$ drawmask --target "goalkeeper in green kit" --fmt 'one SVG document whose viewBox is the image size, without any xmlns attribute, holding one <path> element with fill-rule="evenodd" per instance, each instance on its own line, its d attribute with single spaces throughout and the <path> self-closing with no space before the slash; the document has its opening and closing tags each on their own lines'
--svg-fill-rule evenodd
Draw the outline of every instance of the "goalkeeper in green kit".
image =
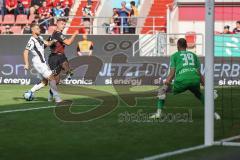
<svg viewBox="0 0 240 160">
<path fill-rule="evenodd" d="M 184 38 L 180 38 L 177 43 L 178 51 L 175 53 L 170 57 L 170 72 L 163 87 L 159 90 L 158 95 L 157 108 L 157 113 L 156 113 L 149 118 L 159 118 L 161 117 L 161 113 L 164 106 L 166 95 L 169 88 L 170 87 L 172 87 L 172 91 L 174 95 L 184 92 L 188 90 L 194 94 L 197 99 L 199 99 L 204 105 L 204 96 L 201 92 L 200 88 L 200 84 L 204 85 L 204 77 L 201 75 L 200 70 L 200 63 L 199 59 L 195 53 L 186 50 L 187 48 L 187 42 Z M 220 120 L 220 116 L 216 113 L 215 112 L 215 118 Z M 214 95 L 215 99 L 217 96 L 216 91 Z M 174 83 L 172 85 L 172 83 L 173 78 L 174 79 Z"/>
</svg>

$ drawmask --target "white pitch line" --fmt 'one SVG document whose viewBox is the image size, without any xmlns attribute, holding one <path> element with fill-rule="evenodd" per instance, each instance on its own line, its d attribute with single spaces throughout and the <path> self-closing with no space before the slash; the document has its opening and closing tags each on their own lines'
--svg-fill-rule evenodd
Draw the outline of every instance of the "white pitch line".
<svg viewBox="0 0 240 160">
<path fill-rule="evenodd" d="M 17 112 L 22 112 L 36 110 L 40 110 L 45 109 L 54 108 L 57 106 L 45 106 L 47 107 L 42 107 L 32 108 L 18 109 L 14 110 L 10 110 L 0 111 L 0 114 L 10 113 Z"/>
<path fill-rule="evenodd" d="M 174 151 L 161 154 L 155 155 L 150 157 L 146 157 L 141 160 L 156 160 L 172 156 L 181 154 L 197 150 L 203 149 L 208 147 L 210 146 L 200 145 L 198 146 L 192 147 L 178 150 Z"/>
<path fill-rule="evenodd" d="M 10 113 L 17 112 L 22 112 L 35 110 L 39 110 L 52 108 L 56 108 L 58 106 L 48 106 L 44 107 L 30 108 L 21 109 L 11 110 L 0 111 L 0 114 Z M 117 108 L 136 108 L 134 109 L 138 108 L 140 109 L 143 108 L 154 108 L 157 106 L 137 106 L 131 107 L 125 106 L 121 106 Z M 166 110 L 177 109 L 204 109 L 202 108 L 197 108 L 193 107 L 195 108 L 187 107 L 171 107 L 167 108 L 166 106 Z M 98 105 L 100 104 L 94 105 L 83 105 L 85 104 L 79 105 L 74 105 L 74 104 L 71 106 L 75 106 L 90 107 L 96 107 Z M 219 110 L 221 109 L 216 109 Z"/>
<path fill-rule="evenodd" d="M 55 108 L 58 106 L 47 106 L 43 107 L 29 108 L 22 109 L 10 110 L 0 111 L 0 114 L 10 113 L 19 112 L 23 112 L 37 110 L 47 109 L 51 108 Z M 72 105 L 75 106 L 96 106 L 94 105 Z"/>
</svg>

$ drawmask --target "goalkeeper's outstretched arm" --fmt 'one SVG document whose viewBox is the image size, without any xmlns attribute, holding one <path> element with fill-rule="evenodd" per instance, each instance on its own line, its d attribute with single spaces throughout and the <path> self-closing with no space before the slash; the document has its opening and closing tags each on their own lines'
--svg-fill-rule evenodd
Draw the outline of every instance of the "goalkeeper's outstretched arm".
<svg viewBox="0 0 240 160">
<path fill-rule="evenodd" d="M 167 78 L 165 83 L 166 85 L 170 85 L 172 81 L 175 76 L 175 70 L 176 69 L 172 68 L 171 67 L 170 72 Z"/>
</svg>

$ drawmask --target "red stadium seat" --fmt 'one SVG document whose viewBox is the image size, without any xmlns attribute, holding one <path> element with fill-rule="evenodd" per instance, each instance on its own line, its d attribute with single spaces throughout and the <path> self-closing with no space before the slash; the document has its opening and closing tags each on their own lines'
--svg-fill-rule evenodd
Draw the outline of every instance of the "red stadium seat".
<svg viewBox="0 0 240 160">
<path fill-rule="evenodd" d="M 188 48 L 194 48 L 196 44 L 196 33 L 194 32 L 187 32 L 185 36 L 187 42 Z"/>
<path fill-rule="evenodd" d="M 35 18 L 35 15 L 30 15 L 28 20 L 29 22 L 30 25 Z"/>
<path fill-rule="evenodd" d="M 56 27 L 57 26 L 49 26 L 48 30 L 48 34 L 51 34 L 55 31 Z"/>
<path fill-rule="evenodd" d="M 2 24 L 2 16 L 0 14 L 0 24 Z"/>
<path fill-rule="evenodd" d="M 22 34 L 22 31 L 21 26 L 13 26 L 11 29 L 14 34 Z"/>
<path fill-rule="evenodd" d="M 16 24 L 25 25 L 29 22 L 28 21 L 27 15 L 18 15 L 16 19 Z"/>
<path fill-rule="evenodd" d="M 3 20 L 2 24 L 14 24 L 15 23 L 15 19 L 14 15 L 9 14 L 4 16 L 4 20 Z"/>
<path fill-rule="evenodd" d="M 4 26 L 0 26 L 0 29 L 1 33 L 5 31 L 5 27 Z"/>
</svg>

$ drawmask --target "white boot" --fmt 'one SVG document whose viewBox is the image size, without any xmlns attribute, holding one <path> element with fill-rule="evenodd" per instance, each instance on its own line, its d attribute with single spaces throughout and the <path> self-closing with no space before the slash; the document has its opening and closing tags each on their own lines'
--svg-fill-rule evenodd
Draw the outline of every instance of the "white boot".
<svg viewBox="0 0 240 160">
<path fill-rule="evenodd" d="M 149 117 L 151 119 L 158 119 L 162 116 L 161 115 L 162 110 L 160 109 L 158 109 L 156 113 Z"/>
<path fill-rule="evenodd" d="M 215 111 L 214 116 L 216 120 L 220 120 L 221 118 L 221 116 L 216 112 Z"/>
<path fill-rule="evenodd" d="M 60 103 L 64 101 L 59 97 L 61 96 L 55 96 L 54 99 L 55 97 L 55 102 L 58 103 Z"/>
</svg>

